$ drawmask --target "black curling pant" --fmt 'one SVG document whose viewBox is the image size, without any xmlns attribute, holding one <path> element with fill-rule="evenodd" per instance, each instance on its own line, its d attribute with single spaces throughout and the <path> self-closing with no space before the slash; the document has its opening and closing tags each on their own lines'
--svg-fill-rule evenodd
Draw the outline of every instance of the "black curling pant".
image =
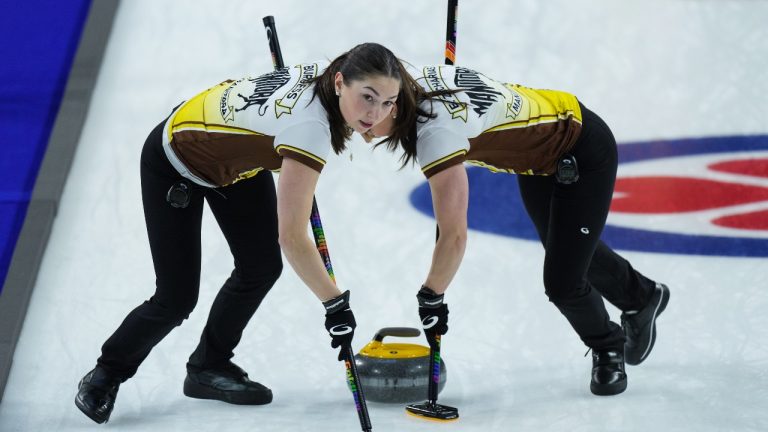
<svg viewBox="0 0 768 432">
<path fill-rule="evenodd" d="M 633 269 L 630 263 L 610 249 L 600 238 L 608 214 L 613 192 L 618 162 L 616 142 L 609 128 L 598 116 L 582 106 L 583 128 L 579 138 L 571 152 L 577 160 L 580 177 L 578 181 L 569 185 L 558 183 L 553 176 L 518 176 L 519 187 L 526 210 L 533 221 L 545 249 L 544 282 L 546 294 L 566 318 L 585 344 L 595 350 L 615 349 L 623 350 L 624 336 L 620 327 L 610 319 L 602 299 L 604 298 L 623 311 L 640 309 L 649 301 L 655 283 Z"/>
<path fill-rule="evenodd" d="M 246 325 L 281 273 L 282 265 L 277 230 L 276 195 L 272 174 L 266 170 L 253 177 L 216 190 L 194 186 L 191 202 L 187 208 L 175 208 L 166 202 L 166 195 L 172 184 L 183 179 L 165 157 L 161 142 L 163 122 L 149 134 L 141 155 L 141 177 L 142 197 L 149 241 L 156 277 L 156 289 L 153 296 L 131 311 L 118 328 L 103 345 L 99 365 L 123 380 L 130 378 L 155 345 L 190 315 L 197 302 L 200 283 L 201 261 L 201 224 L 204 199 L 208 204 L 234 256 L 234 269 L 218 293 L 211 307 L 208 319 L 197 347 L 190 357 L 187 367 L 191 370 L 223 366 L 229 361 Z"/>
</svg>

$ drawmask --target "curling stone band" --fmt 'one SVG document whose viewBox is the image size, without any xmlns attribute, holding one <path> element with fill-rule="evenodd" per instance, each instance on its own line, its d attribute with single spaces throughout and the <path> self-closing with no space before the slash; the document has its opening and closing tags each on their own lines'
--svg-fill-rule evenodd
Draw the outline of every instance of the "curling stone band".
<svg viewBox="0 0 768 432">
<path fill-rule="evenodd" d="M 371 401 L 394 403 L 404 403 L 424 400 L 427 396 L 429 377 L 429 348 L 423 345 L 403 343 L 384 343 L 383 339 L 387 336 L 406 337 L 415 337 L 421 334 L 419 329 L 404 327 L 389 327 L 379 330 L 374 337 L 355 357 L 355 361 L 362 385 L 367 399 Z M 443 358 L 440 362 L 441 373 L 438 383 L 438 393 L 444 388 L 447 377 L 447 372 Z"/>
</svg>

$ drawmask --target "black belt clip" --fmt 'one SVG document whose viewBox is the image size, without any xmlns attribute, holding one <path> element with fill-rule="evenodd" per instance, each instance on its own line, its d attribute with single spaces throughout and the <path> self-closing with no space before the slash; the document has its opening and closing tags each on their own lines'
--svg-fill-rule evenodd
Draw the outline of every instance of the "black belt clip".
<svg viewBox="0 0 768 432">
<path fill-rule="evenodd" d="M 182 180 L 175 183 L 171 186 L 166 195 L 166 201 L 173 207 L 182 209 L 187 207 L 191 200 L 192 189 L 187 181 Z"/>
<path fill-rule="evenodd" d="M 579 180 L 579 175 L 577 162 L 574 156 L 566 153 L 559 158 L 555 174 L 555 177 L 558 183 L 565 184 L 571 184 Z"/>
</svg>

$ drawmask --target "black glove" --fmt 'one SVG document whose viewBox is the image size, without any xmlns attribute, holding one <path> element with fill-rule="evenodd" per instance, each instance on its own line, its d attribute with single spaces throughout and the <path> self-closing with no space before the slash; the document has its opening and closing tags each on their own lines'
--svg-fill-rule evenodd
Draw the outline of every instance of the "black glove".
<svg viewBox="0 0 768 432">
<path fill-rule="evenodd" d="M 350 291 L 348 290 L 340 295 L 332 299 L 323 302 L 326 312 L 325 326 L 332 339 L 331 346 L 334 348 L 341 347 L 338 360 L 342 361 L 346 358 L 347 349 L 351 348 L 351 344 L 356 326 L 356 322 L 353 314 L 349 306 L 349 301 Z"/>
<path fill-rule="evenodd" d="M 418 292 L 417 297 L 419 305 L 419 315 L 421 319 L 424 332 L 427 337 L 428 342 L 432 348 L 437 348 L 435 338 L 436 335 L 444 335 L 448 330 L 448 307 L 443 301 L 444 294 L 437 294 L 426 286 L 422 286 L 421 290 Z"/>
</svg>

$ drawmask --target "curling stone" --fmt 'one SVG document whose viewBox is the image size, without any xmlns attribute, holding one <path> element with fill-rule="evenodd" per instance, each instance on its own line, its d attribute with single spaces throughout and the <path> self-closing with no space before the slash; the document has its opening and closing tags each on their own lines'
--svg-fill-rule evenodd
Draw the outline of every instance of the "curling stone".
<svg viewBox="0 0 768 432">
<path fill-rule="evenodd" d="M 429 364 L 429 356 L 430 350 L 427 346 L 404 343 L 382 343 L 385 336 L 414 337 L 421 335 L 420 329 L 401 327 L 390 327 L 379 330 L 374 337 L 354 358 L 366 399 L 371 401 L 393 403 L 406 403 L 426 400 L 428 396 Z M 440 377 L 438 383 L 438 393 L 444 388 L 447 377 L 447 372 L 444 361 L 440 359 Z"/>
</svg>

